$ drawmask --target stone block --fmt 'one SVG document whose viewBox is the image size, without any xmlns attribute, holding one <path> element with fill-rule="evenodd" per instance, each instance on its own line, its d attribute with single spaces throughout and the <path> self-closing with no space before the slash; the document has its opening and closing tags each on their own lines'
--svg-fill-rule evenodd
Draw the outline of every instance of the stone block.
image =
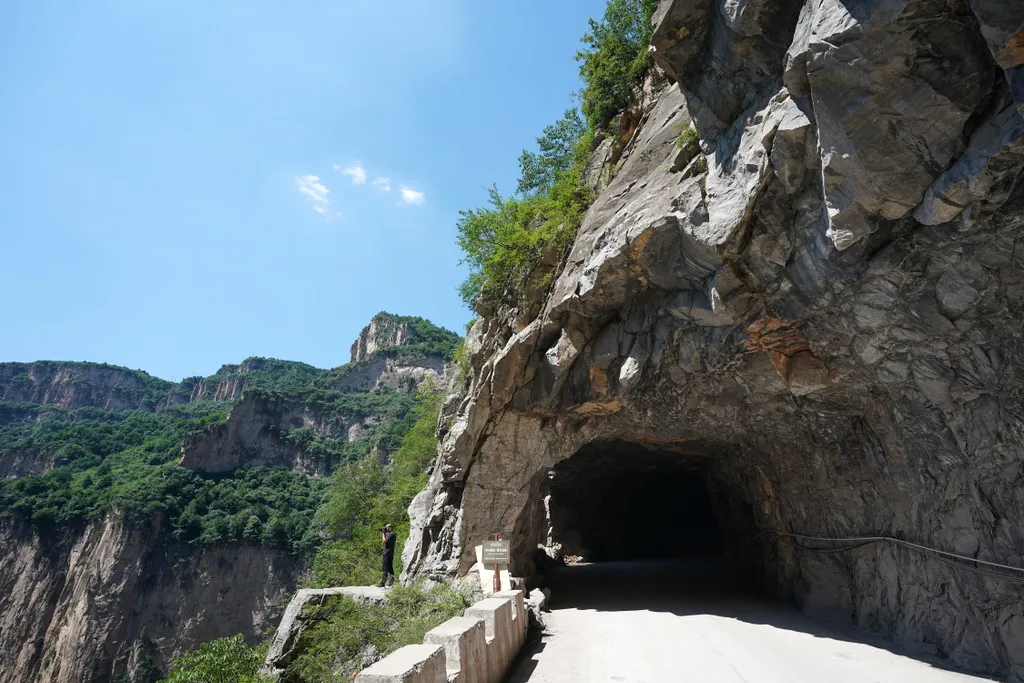
<svg viewBox="0 0 1024 683">
<path fill-rule="evenodd" d="M 355 683 L 447 683 L 446 660 L 444 647 L 437 644 L 422 644 L 403 647 L 358 674 L 355 679 Z"/>
<path fill-rule="evenodd" d="M 528 627 L 528 615 L 526 611 L 524 591 L 520 590 L 511 590 L 492 594 L 496 598 L 508 598 L 512 603 L 512 632 L 514 637 L 513 644 L 514 651 L 512 657 L 514 659 L 519 650 L 525 644 Z"/>
<path fill-rule="evenodd" d="M 451 619 L 425 634 L 424 643 L 429 644 L 443 645 L 445 653 L 448 679 L 460 683 L 488 683 L 487 646 L 484 621 L 480 618 L 463 616 Z"/>
<path fill-rule="evenodd" d="M 466 610 L 465 616 L 484 620 L 486 636 L 488 680 L 497 683 L 502 680 L 511 662 L 519 651 L 515 646 L 515 637 L 512 630 L 512 601 L 508 598 L 491 597 L 482 600 Z"/>
</svg>

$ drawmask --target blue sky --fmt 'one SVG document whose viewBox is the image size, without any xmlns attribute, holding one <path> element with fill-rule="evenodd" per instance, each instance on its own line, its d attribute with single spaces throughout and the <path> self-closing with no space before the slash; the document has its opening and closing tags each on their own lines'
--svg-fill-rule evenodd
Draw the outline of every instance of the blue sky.
<svg viewBox="0 0 1024 683">
<path fill-rule="evenodd" d="M 349 344 L 377 310 L 422 316 L 461 332 L 471 316 L 457 298 L 456 286 L 465 275 L 454 239 L 458 210 L 481 204 L 492 181 L 504 192 L 514 189 L 518 154 L 571 103 L 570 94 L 579 87 L 575 54 L 588 17 L 602 14 L 605 0 L 528 0 L 505 4 L 468 0 L 393 0 L 387 4 L 341 0 L 10 0 L 0 4 L 0 283 L 4 295 L 0 317 L 0 360 L 87 360 L 124 365 L 170 379 L 205 373 L 252 355 L 270 356 L 330 367 L 347 362 Z"/>
</svg>

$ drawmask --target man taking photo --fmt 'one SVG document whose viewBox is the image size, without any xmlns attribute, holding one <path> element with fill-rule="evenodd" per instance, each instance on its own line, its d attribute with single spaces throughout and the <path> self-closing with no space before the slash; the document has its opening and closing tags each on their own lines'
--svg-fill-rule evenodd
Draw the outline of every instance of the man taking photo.
<svg viewBox="0 0 1024 683">
<path fill-rule="evenodd" d="M 383 587 L 393 585 L 394 581 L 394 570 L 393 566 L 394 558 L 394 551 L 397 539 L 396 535 L 390 522 L 381 529 L 383 550 L 382 559 L 382 579 L 378 587 Z"/>
</svg>

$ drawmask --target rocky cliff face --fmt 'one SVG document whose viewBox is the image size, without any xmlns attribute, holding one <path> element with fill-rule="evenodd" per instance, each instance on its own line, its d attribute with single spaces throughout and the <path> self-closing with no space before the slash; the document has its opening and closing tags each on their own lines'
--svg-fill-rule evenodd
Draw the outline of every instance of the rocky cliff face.
<svg viewBox="0 0 1024 683">
<path fill-rule="evenodd" d="M 246 466 L 283 467 L 312 476 L 326 476 L 337 463 L 312 456 L 301 442 L 285 438 L 291 429 L 305 429 L 315 438 L 354 442 L 364 437 L 373 426 L 384 421 L 381 416 L 338 411 L 330 406 L 321 406 L 300 396 L 291 397 L 251 391 L 232 407 L 225 423 L 212 426 L 205 431 L 187 435 L 182 445 L 181 466 L 204 473 L 224 473 Z"/>
<path fill-rule="evenodd" d="M 441 386 L 447 381 L 447 361 L 439 356 L 411 357 L 396 357 L 383 353 L 377 353 L 352 363 L 348 366 L 343 374 L 331 380 L 327 385 L 330 389 L 347 393 L 372 391 L 385 387 L 396 391 L 413 392 L 420 383 L 429 379 Z"/>
<path fill-rule="evenodd" d="M 28 402 L 70 409 L 92 407 L 115 411 L 119 410 L 152 409 L 160 398 L 174 387 L 173 383 L 155 378 L 143 372 L 106 364 L 41 361 L 33 363 L 0 363 L 0 400 L 7 402 Z"/>
<path fill-rule="evenodd" d="M 175 406 L 202 401 L 226 402 L 241 398 L 249 373 L 264 369 L 269 359 L 249 358 L 239 364 L 224 365 L 211 377 L 190 377 L 177 384 L 154 377 L 142 371 L 105 364 L 81 362 L 41 361 L 30 363 L 0 363 L 0 401 L 8 403 L 31 403 L 68 409 L 93 408 L 111 411 L 137 410 L 160 411 Z"/>
<path fill-rule="evenodd" d="M 364 328 L 351 347 L 351 362 L 356 363 L 366 359 L 380 350 L 387 348 L 405 345 L 413 335 L 411 325 L 407 322 L 403 321 L 397 316 L 382 312 L 374 316 L 369 325 Z"/>
<path fill-rule="evenodd" d="M 9 681 L 111 681 L 130 674 L 134 680 L 152 680 L 176 656 L 208 640 L 230 634 L 259 634 L 276 623 L 284 596 L 294 589 L 302 565 L 286 552 L 249 547 L 197 549 L 169 544 L 160 532 L 158 519 L 150 526 L 132 524 L 113 511 L 104 518 L 47 538 L 22 523 L 5 523 L 0 530 L 0 621 L 0 670 Z"/>
<path fill-rule="evenodd" d="M 915 0 L 865 2 L 664 0 L 655 14 L 654 57 L 668 84 L 650 79 L 647 98 L 622 119 L 629 139 L 598 148 L 603 159 L 621 158 L 612 178 L 589 211 L 551 293 L 537 306 L 486 311 L 468 335 L 472 371 L 446 402 L 441 421 L 442 447 L 430 488 L 412 503 L 414 527 L 403 556 L 411 574 L 464 574 L 473 562 L 472 548 L 497 530 L 513 539 L 513 573 L 530 575 L 544 558 L 558 555 L 566 531 L 551 514 L 552 477 L 579 476 L 572 463 L 600 462 L 608 474 L 653 455 L 701 478 L 710 494 L 727 556 L 769 591 L 800 603 L 808 612 L 854 622 L 910 647 L 926 648 L 974 671 L 1024 676 L 1024 586 L 881 543 L 837 553 L 820 553 L 763 529 L 832 538 L 884 534 L 974 558 L 1024 567 L 1024 426 L 1021 333 L 1024 251 L 1017 245 L 1024 223 L 1021 27 L 1024 9 L 1019 3 Z M 700 148 L 675 143 L 689 126 L 696 130 Z"/>
</svg>

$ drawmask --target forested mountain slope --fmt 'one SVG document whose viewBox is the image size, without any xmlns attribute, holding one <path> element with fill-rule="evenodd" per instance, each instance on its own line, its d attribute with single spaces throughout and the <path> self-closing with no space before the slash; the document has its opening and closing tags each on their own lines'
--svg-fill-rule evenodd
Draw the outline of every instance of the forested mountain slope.
<svg viewBox="0 0 1024 683">
<path fill-rule="evenodd" d="M 424 320 L 378 313 L 353 346 L 351 363 L 326 371 L 301 363 L 256 357 L 221 368 L 216 374 L 172 383 L 135 370 L 102 364 L 45 361 L 0 364 L 0 608 L 0 672 L 5 680 L 90 681 L 130 676 L 133 681 L 155 681 L 173 657 L 208 640 L 239 633 L 254 640 L 275 623 L 284 596 L 295 588 L 324 537 L 316 518 L 336 469 L 365 459 L 383 465 L 415 420 L 416 389 L 424 379 L 442 383 L 459 337 Z"/>
</svg>

